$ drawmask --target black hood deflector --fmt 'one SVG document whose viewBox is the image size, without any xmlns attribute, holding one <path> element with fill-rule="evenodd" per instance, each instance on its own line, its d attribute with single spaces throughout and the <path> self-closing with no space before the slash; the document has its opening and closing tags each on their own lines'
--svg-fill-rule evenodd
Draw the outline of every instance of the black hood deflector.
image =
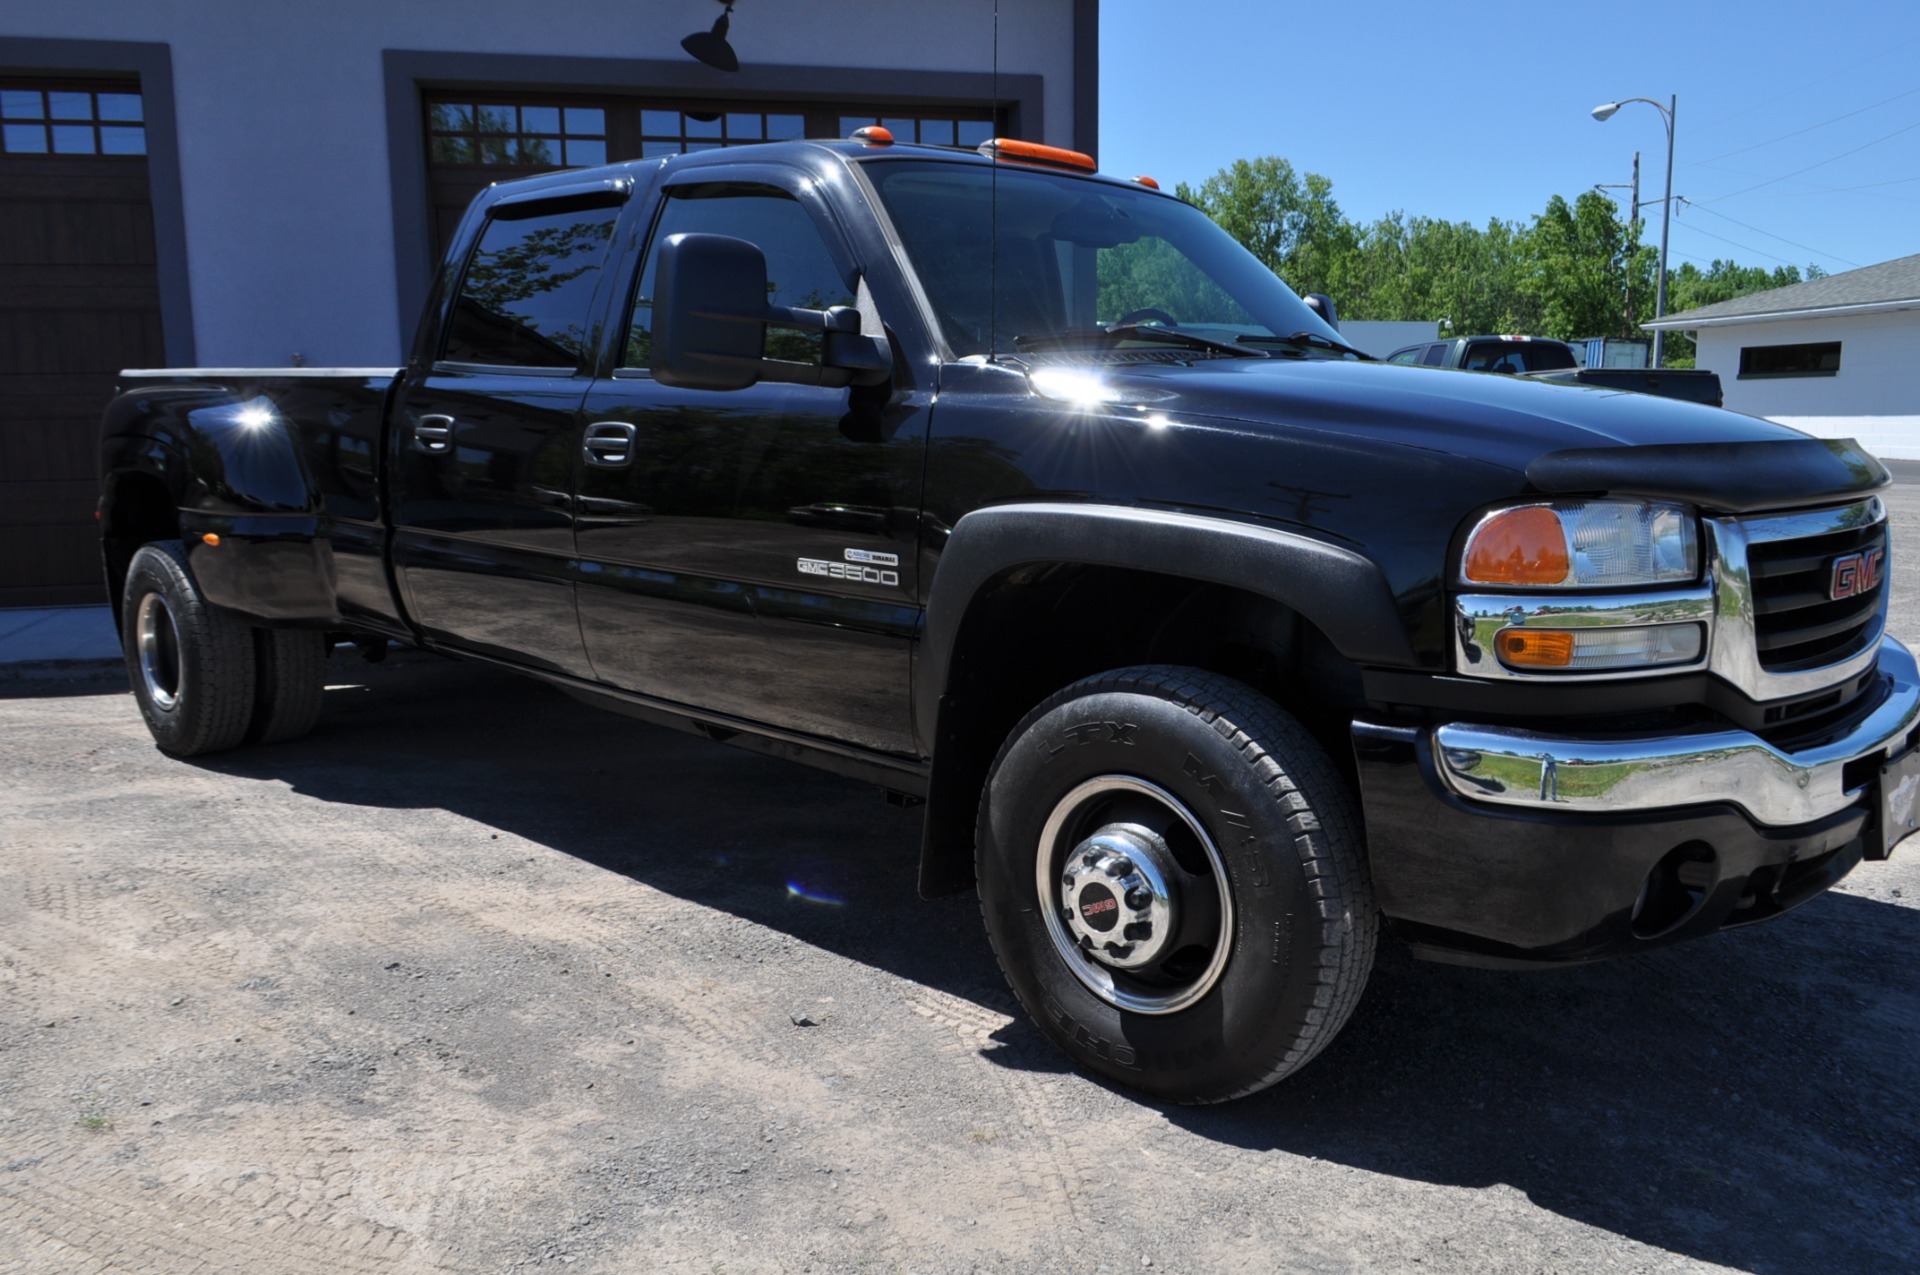
<svg viewBox="0 0 1920 1275">
<path fill-rule="evenodd" d="M 1565 449 L 1544 454 L 1527 465 L 1525 474 L 1534 487 L 1548 494 L 1601 493 L 1673 500 L 1731 514 L 1826 504 L 1876 491 L 1892 482 L 1890 472 L 1854 440 L 1792 439 Z"/>
</svg>

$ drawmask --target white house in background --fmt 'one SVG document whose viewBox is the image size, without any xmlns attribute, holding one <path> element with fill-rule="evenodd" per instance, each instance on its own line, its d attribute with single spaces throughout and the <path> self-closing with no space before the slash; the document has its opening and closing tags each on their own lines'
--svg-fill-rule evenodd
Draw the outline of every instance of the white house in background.
<svg viewBox="0 0 1920 1275">
<path fill-rule="evenodd" d="M 1691 333 L 1698 345 L 1697 366 L 1717 372 L 1723 382 L 1726 408 L 1777 421 L 1821 437 L 1853 437 L 1878 457 L 1920 458 L 1920 381 L 1914 373 L 1920 362 L 1920 253 L 1873 266 L 1668 315 L 1643 327 Z"/>
</svg>

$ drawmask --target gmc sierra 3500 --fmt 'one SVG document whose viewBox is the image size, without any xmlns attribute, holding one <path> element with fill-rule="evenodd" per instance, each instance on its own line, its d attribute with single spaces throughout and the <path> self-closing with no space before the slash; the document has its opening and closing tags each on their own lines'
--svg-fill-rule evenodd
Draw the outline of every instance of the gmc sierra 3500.
<svg viewBox="0 0 1920 1275">
<path fill-rule="evenodd" d="M 1498 377 L 1450 376 L 1368 360 L 1200 211 L 1141 182 L 1099 177 L 1086 156 L 1005 140 L 970 151 L 898 144 L 868 129 L 848 140 L 747 147 L 502 182 L 480 195 L 455 234 L 404 369 L 129 371 L 103 422 L 103 547 L 137 701 L 162 749 L 180 756 L 297 737 L 315 724 L 329 645 L 404 643 L 521 670 L 592 702 L 924 798 L 923 893 L 977 890 L 1006 978 L 1042 1030 L 1082 1066 L 1172 1101 L 1219 1101 L 1258 1090 L 1304 1065 L 1340 1031 L 1366 985 L 1381 921 L 1424 957 L 1504 967 L 1577 962 L 1648 949 L 1779 916 L 1913 830 L 1920 679 L 1908 650 L 1886 635 L 1888 473 L 1859 448 L 1698 405 Z"/>
</svg>

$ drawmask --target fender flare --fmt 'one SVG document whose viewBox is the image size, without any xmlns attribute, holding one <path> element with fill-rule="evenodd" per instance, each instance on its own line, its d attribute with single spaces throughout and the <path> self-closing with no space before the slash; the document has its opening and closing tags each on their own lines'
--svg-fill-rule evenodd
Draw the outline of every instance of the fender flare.
<svg viewBox="0 0 1920 1275">
<path fill-rule="evenodd" d="M 1379 568 L 1361 553 L 1298 533 L 1248 522 L 1169 511 L 1110 505 L 1021 503 L 981 508 L 960 518 L 939 558 L 929 587 L 924 632 L 914 674 L 914 718 L 923 753 L 932 757 L 940 704 L 962 625 L 974 598 L 991 578 L 1024 565 L 1064 563 L 1137 569 L 1241 589 L 1282 603 L 1319 628 L 1346 659 L 1360 665 L 1415 667 L 1418 662 L 1391 592 Z"/>
<path fill-rule="evenodd" d="M 169 493 L 187 549 L 189 566 L 209 602 L 252 620 L 276 625 L 323 626 L 338 621 L 335 574 L 321 499 L 290 423 L 269 397 L 223 384 L 162 384 L 135 386 L 108 405 L 102 425 L 103 523 L 114 527 L 112 500 L 119 483 L 128 475 L 143 474 L 159 481 Z"/>
</svg>

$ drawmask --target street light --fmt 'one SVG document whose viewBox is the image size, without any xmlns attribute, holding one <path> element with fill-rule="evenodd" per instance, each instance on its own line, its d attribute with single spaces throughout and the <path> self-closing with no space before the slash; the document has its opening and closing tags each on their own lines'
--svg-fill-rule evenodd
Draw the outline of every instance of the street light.
<svg viewBox="0 0 1920 1275">
<path fill-rule="evenodd" d="M 1664 317 L 1667 291 L 1668 238 L 1673 198 L 1672 183 L 1677 95 L 1673 95 L 1665 106 L 1652 99 L 1640 97 L 1605 103 L 1592 109 L 1591 114 L 1597 121 L 1604 122 L 1612 117 L 1622 105 L 1633 102 L 1642 102 L 1652 106 L 1661 113 L 1666 129 L 1668 142 L 1665 193 L 1662 200 L 1663 212 L 1660 255 L 1656 299 L 1656 321 Z M 1657 368 L 1662 364 L 1664 330 L 1655 329 L 1652 364 Z"/>
</svg>

